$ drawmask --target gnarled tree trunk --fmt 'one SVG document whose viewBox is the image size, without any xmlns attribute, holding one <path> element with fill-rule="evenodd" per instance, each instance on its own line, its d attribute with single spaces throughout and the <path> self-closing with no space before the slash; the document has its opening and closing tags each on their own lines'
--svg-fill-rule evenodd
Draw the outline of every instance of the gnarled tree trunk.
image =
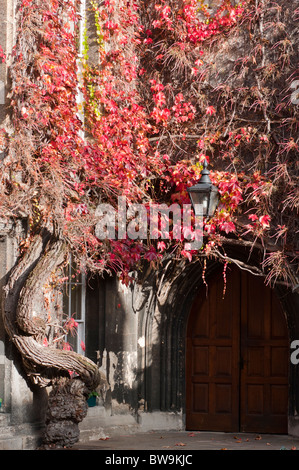
<svg viewBox="0 0 299 470">
<path fill-rule="evenodd" d="M 91 360 L 72 351 L 58 349 L 53 346 L 44 346 L 43 341 L 46 336 L 47 318 L 47 312 L 44 306 L 43 288 L 52 273 L 63 263 L 66 253 L 65 243 L 47 230 L 43 228 L 32 240 L 26 252 L 11 272 L 5 288 L 3 314 L 5 327 L 10 339 L 20 352 L 26 374 L 31 381 L 41 387 L 52 386 L 46 420 L 46 427 L 43 446 L 48 448 L 53 446 L 60 447 L 70 446 L 78 440 L 79 436 L 78 423 L 85 417 L 87 410 L 86 400 L 89 393 L 100 384 L 100 374 L 97 366 Z M 69 371 L 73 371 L 73 378 L 70 377 Z"/>
</svg>

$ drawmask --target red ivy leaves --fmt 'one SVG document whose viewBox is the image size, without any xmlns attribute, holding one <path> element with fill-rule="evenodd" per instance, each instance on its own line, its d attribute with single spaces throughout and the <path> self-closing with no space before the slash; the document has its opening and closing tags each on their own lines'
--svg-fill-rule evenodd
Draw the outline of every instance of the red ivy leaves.
<svg viewBox="0 0 299 470">
<path fill-rule="evenodd" d="M 186 188 L 196 182 L 200 175 L 202 156 L 217 137 L 204 135 L 198 139 L 199 156 L 174 163 L 152 143 L 161 132 L 169 133 L 174 129 L 184 130 L 183 126 L 200 118 L 196 101 L 185 99 L 184 91 L 174 93 L 171 83 L 161 83 L 158 72 L 148 76 L 146 69 L 140 67 L 138 53 L 143 53 L 145 47 L 153 47 L 157 28 L 167 35 L 176 34 L 176 47 L 183 51 L 192 44 L 197 46 L 209 38 L 236 24 L 244 11 L 244 5 L 232 6 L 228 0 L 222 1 L 213 19 L 203 7 L 204 20 L 200 19 L 197 0 L 182 0 L 182 9 L 173 11 L 166 1 L 157 2 L 154 9 L 155 19 L 147 26 L 141 24 L 137 3 L 119 2 L 117 15 L 114 1 L 106 0 L 103 6 L 91 5 L 97 22 L 98 42 L 98 66 L 85 60 L 83 64 L 81 91 L 84 97 L 84 123 L 78 118 L 77 95 L 77 54 L 75 37 L 68 24 L 79 21 L 72 2 L 64 2 L 65 21 L 61 21 L 61 2 L 49 0 L 42 9 L 44 41 L 39 45 L 35 71 L 38 77 L 35 83 L 25 76 L 13 93 L 23 101 L 16 125 L 34 129 L 37 134 L 46 132 L 48 138 L 43 141 L 38 158 L 39 176 L 44 172 L 44 188 L 48 188 L 46 178 L 54 173 L 62 193 L 64 232 L 81 253 L 91 256 L 100 270 L 104 265 L 123 272 L 124 280 L 129 281 L 128 272 L 143 259 L 157 264 L 168 245 L 160 240 L 155 244 L 140 243 L 132 240 L 111 241 L 106 245 L 95 238 L 92 231 L 92 215 L 96 201 L 102 200 L 114 203 L 118 194 L 126 195 L 129 201 L 163 200 L 183 204 L 191 203 Z M 205 229 L 212 237 L 220 232 L 228 234 L 237 230 L 235 220 L 245 199 L 262 197 L 264 184 L 257 174 L 251 179 L 226 172 L 212 172 L 211 176 L 221 195 L 221 200 L 214 218 L 206 224 Z M 229 134 L 228 141 L 234 148 L 251 138 L 250 130 L 243 128 L 236 134 Z M 191 72 L 196 78 L 204 62 L 204 52 L 200 49 Z M 206 104 L 200 112 L 210 121 L 217 118 L 216 107 Z M 268 217 L 258 213 L 258 221 L 262 229 L 268 229 Z M 153 63 L 153 73 L 165 57 L 159 50 Z M 140 83 L 149 90 L 149 102 L 144 102 L 140 90 Z M 190 260 L 192 254 L 183 250 L 179 246 L 178 253 Z M 28 8 L 35 4 L 34 0 L 23 0 L 22 7 Z M 25 66 L 21 52 L 17 51 L 16 60 Z M 85 142 L 80 135 L 83 129 L 89 137 Z M 72 230 L 77 223 L 81 230 Z M 110 47 L 102 46 L 106 41 Z"/>
<path fill-rule="evenodd" d="M 5 62 L 6 58 L 6 56 L 1 46 L 0 47 L 0 58 L 2 62 Z"/>
</svg>

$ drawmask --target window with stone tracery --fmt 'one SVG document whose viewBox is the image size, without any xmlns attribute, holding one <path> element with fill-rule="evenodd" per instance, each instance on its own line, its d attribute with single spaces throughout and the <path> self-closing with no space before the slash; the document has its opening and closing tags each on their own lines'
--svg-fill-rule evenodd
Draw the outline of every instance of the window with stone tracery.
<svg viewBox="0 0 299 470">
<path fill-rule="evenodd" d="M 84 273 L 78 271 L 74 265 L 71 258 L 67 270 L 67 279 L 64 286 L 64 296 L 63 309 L 64 313 L 67 317 L 66 322 L 69 332 L 66 337 L 66 343 L 69 345 L 71 349 L 81 354 L 85 355 L 85 324 L 86 302 L 86 278 Z"/>
</svg>

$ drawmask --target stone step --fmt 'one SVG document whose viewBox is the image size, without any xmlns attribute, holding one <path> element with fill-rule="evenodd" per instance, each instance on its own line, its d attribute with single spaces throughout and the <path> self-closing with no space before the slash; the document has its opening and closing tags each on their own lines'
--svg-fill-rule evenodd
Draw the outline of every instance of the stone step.
<svg viewBox="0 0 299 470">
<path fill-rule="evenodd" d="M 40 432 L 34 426 L 28 425 L 23 425 L 17 426 L 9 425 L 7 426 L 0 426 L 0 450 L 34 450 L 39 446 L 40 442 Z"/>
<path fill-rule="evenodd" d="M 0 413 L 0 434 L 1 432 L 1 427 L 6 426 L 8 426 L 10 422 L 10 417 L 11 417 L 10 413 Z"/>
<path fill-rule="evenodd" d="M 0 416 L 0 450 L 13 450 L 16 445 L 18 449 L 19 445 L 18 439 L 16 439 L 14 435 L 13 428 L 9 425 L 10 423 L 10 414 L 6 413 L 1 413 Z"/>
<path fill-rule="evenodd" d="M 80 435 L 80 441 L 84 442 L 92 440 L 99 440 L 108 438 L 116 434 L 123 433 L 129 434 L 137 432 L 138 428 L 138 424 L 133 416 L 123 415 L 111 415 L 111 412 L 107 412 L 103 407 L 97 406 L 89 409 L 87 415 L 79 425 Z"/>
</svg>

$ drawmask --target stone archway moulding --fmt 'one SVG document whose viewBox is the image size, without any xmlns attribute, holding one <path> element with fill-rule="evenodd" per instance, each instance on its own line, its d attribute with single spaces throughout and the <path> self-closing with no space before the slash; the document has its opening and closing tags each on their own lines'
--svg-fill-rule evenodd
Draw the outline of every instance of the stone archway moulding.
<svg viewBox="0 0 299 470">
<path fill-rule="evenodd" d="M 153 290 L 143 311 L 141 328 L 145 338 L 145 348 L 143 360 L 143 372 L 140 379 L 144 381 L 142 389 L 146 411 L 156 411 L 177 413 L 182 421 L 182 426 L 184 430 L 185 408 L 185 352 L 186 330 L 188 318 L 192 304 L 199 290 L 204 284 L 202 273 L 202 266 L 198 262 L 186 267 L 172 282 L 165 280 L 158 294 Z M 293 293 L 285 287 L 279 286 L 275 290 L 286 317 L 290 342 L 299 338 L 299 297 L 298 293 Z M 299 435 L 299 368 L 290 363 L 289 382 L 289 416 L 288 420 L 289 434 Z M 208 295 L 208 282 L 219 269 L 223 269 L 223 265 L 212 261 L 207 264 L 205 276 Z"/>
</svg>

